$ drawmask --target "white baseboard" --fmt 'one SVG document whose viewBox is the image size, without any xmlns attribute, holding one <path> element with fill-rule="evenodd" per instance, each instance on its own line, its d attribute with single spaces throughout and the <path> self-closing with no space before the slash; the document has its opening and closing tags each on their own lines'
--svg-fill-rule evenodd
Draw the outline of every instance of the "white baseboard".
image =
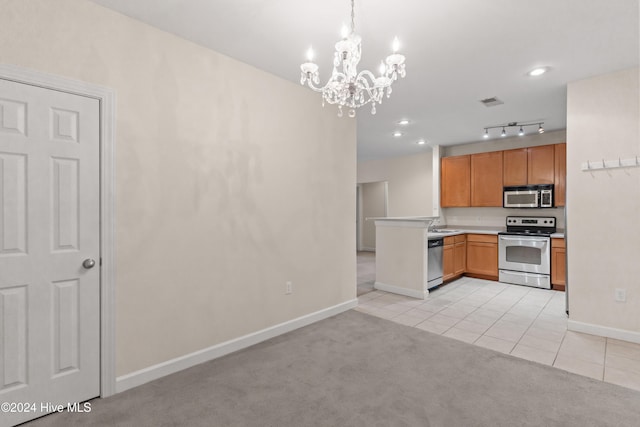
<svg viewBox="0 0 640 427">
<path fill-rule="evenodd" d="M 593 335 L 616 339 L 629 342 L 640 343 L 640 332 L 626 330 L 614 328 L 598 325 L 581 322 L 573 320 L 568 320 L 568 330 L 585 333 Z"/>
<path fill-rule="evenodd" d="M 223 356 L 248 347 L 269 339 L 357 307 L 358 303 L 357 298 L 274 326 L 231 340 L 155 365 L 116 378 L 116 393 L 124 391 L 188 368 Z"/>
<path fill-rule="evenodd" d="M 422 291 L 404 288 L 376 281 L 374 284 L 374 288 L 380 290 L 419 299 L 426 299 L 429 292 L 428 290 Z"/>
</svg>

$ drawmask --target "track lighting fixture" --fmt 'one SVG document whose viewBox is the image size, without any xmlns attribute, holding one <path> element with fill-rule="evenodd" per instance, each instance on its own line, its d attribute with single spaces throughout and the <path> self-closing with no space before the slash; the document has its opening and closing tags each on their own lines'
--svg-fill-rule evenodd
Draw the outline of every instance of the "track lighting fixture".
<svg viewBox="0 0 640 427">
<path fill-rule="evenodd" d="M 484 127 L 484 131 L 483 138 L 486 139 L 490 137 L 489 130 L 503 128 L 500 134 L 501 138 L 507 136 L 507 129 L 512 128 L 518 128 L 518 135 L 521 136 L 525 135 L 525 128 L 529 126 L 538 126 L 538 133 L 544 133 L 543 122 L 526 123 L 510 122 L 511 123 L 500 125 Z"/>
</svg>

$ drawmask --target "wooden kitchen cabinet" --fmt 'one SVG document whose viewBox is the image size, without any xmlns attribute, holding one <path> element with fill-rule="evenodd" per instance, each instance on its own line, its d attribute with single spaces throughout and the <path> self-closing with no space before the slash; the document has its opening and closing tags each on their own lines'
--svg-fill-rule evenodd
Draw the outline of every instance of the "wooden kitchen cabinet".
<svg viewBox="0 0 640 427">
<path fill-rule="evenodd" d="M 559 144 L 555 144 L 554 149 L 554 194 L 555 206 L 565 206 L 566 192 L 566 143 Z"/>
<path fill-rule="evenodd" d="M 463 275 L 466 270 L 466 235 L 455 235 L 454 238 L 454 275 L 457 277 Z"/>
<path fill-rule="evenodd" d="M 443 255 L 443 281 L 445 282 L 455 277 L 454 256 L 454 241 L 453 236 L 444 238 Z"/>
<path fill-rule="evenodd" d="M 509 150 L 503 151 L 503 182 L 505 186 L 548 184 L 554 184 L 556 177 L 556 172 L 555 157 L 556 149 L 555 145 L 540 146 Z"/>
<path fill-rule="evenodd" d="M 459 277 L 463 275 L 465 271 L 466 261 L 466 237 L 463 233 L 462 235 L 450 236 L 444 238 L 443 255 L 443 281 L 445 282 Z"/>
<path fill-rule="evenodd" d="M 540 184 L 554 184 L 554 194 L 555 206 L 564 206 L 566 190 L 566 143 L 547 145 L 459 156 L 445 157 L 441 159 L 441 207 L 502 207 L 503 186 L 533 185 Z"/>
<path fill-rule="evenodd" d="M 502 207 L 503 185 L 503 152 L 500 151 L 475 154 L 471 155 L 470 162 L 471 187 L 470 194 L 472 207 Z"/>
<path fill-rule="evenodd" d="M 467 234 L 466 245 L 466 273 L 471 276 L 485 279 L 494 280 L 498 280 L 498 240 L 497 235 L 473 234 Z"/>
<path fill-rule="evenodd" d="M 508 150 L 503 151 L 503 186 L 512 186 L 527 185 L 528 181 L 527 174 L 528 152 L 527 148 Z"/>
<path fill-rule="evenodd" d="M 528 147 L 528 159 L 527 172 L 528 184 L 554 184 L 555 173 L 554 168 L 554 163 L 555 149 L 554 145 L 543 145 L 545 146 Z"/>
<path fill-rule="evenodd" d="M 566 246 L 565 239 L 559 238 L 553 238 L 551 244 L 551 282 L 554 290 L 564 291 L 566 286 Z"/>
<path fill-rule="evenodd" d="M 470 207 L 470 155 L 445 157 L 441 161 L 441 207 Z"/>
</svg>

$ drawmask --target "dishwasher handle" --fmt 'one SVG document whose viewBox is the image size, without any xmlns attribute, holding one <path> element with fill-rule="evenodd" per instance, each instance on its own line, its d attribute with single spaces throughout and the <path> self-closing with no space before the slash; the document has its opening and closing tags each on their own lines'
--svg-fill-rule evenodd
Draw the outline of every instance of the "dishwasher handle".
<svg viewBox="0 0 640 427">
<path fill-rule="evenodd" d="M 432 239 L 428 240 L 428 248 L 432 248 L 444 246 L 443 239 Z"/>
</svg>

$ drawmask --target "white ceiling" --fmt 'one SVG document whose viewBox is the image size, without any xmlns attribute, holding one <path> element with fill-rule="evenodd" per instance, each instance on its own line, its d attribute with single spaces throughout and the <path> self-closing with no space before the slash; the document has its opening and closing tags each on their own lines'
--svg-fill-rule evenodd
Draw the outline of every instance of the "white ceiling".
<svg viewBox="0 0 640 427">
<path fill-rule="evenodd" d="M 401 40 L 401 52 L 407 57 L 407 77 L 394 84 L 391 99 L 385 99 L 373 117 L 366 106 L 358 112 L 358 158 L 368 159 L 412 154 L 429 148 L 415 144 L 420 137 L 432 145 L 453 145 L 481 140 L 485 127 L 512 122 L 544 121 L 547 131 L 566 128 L 566 84 L 570 82 L 609 72 L 638 66 L 640 53 L 639 34 L 639 0 L 421 0 L 377 1 L 355 0 L 356 32 L 362 36 L 363 56 L 361 67 L 376 71 L 380 60 L 390 53 L 391 41 L 396 34 Z M 350 20 L 350 1 L 344 0 L 92 0 L 100 4 L 299 84 L 299 66 L 309 45 L 314 46 L 322 84 L 330 75 L 333 46 L 339 38 L 341 25 Z M 403 117 L 411 120 L 402 137 L 394 138 L 391 133 L 400 127 L 395 123 Z M 527 77 L 527 72 L 538 66 L 550 66 L 552 71 L 538 78 Z M 478 100 L 495 96 L 504 101 L 503 105 L 487 108 Z"/>
</svg>

